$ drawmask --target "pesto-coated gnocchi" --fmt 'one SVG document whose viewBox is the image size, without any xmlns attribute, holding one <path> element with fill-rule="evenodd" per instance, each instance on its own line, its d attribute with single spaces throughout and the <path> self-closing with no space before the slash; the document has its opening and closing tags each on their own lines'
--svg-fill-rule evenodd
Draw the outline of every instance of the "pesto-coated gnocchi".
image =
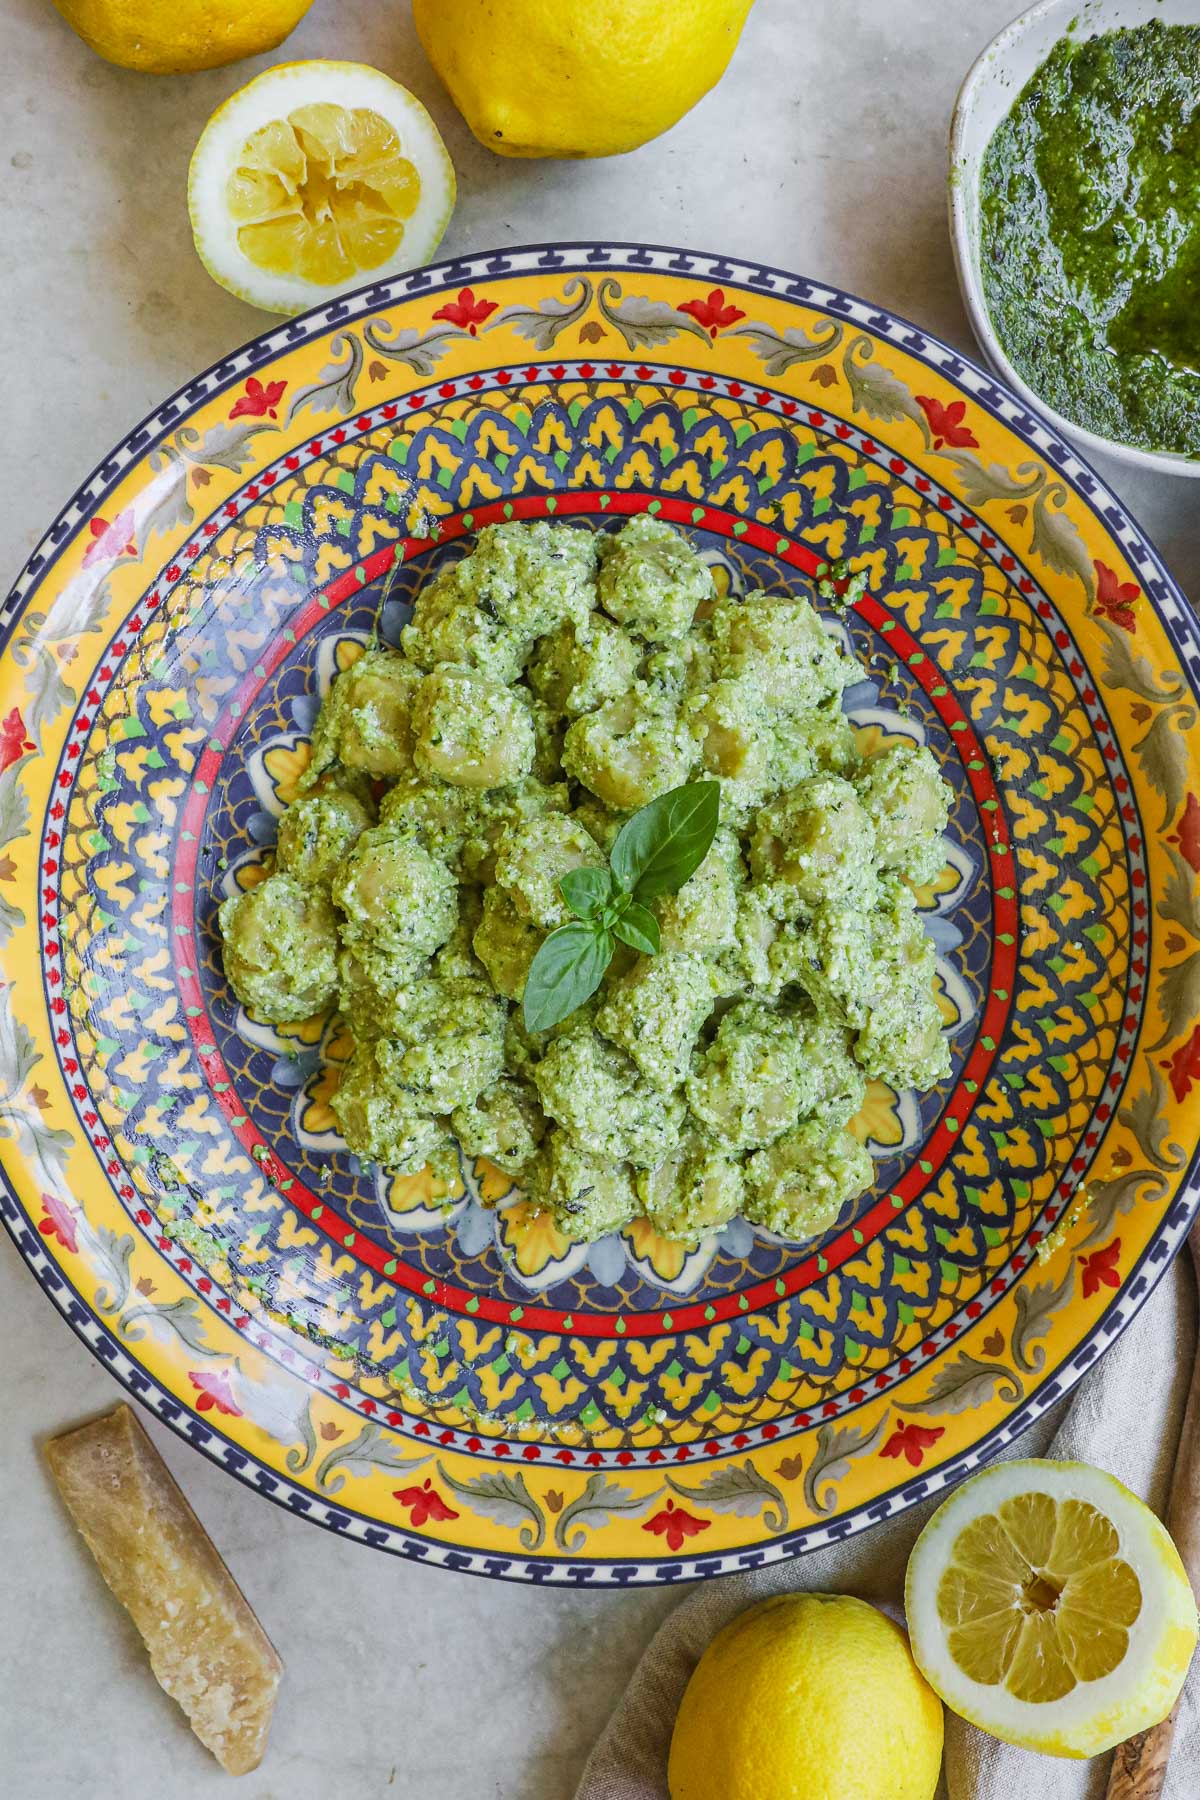
<svg viewBox="0 0 1200 1800">
<path fill-rule="evenodd" d="M 565 736 L 562 759 L 566 774 L 614 810 L 634 810 L 687 780 L 697 764 L 697 746 L 690 725 L 669 702 L 660 698 L 645 684 L 637 683 L 626 693 L 572 723 Z"/>
<path fill-rule="evenodd" d="M 513 823 L 504 834 L 495 865 L 495 883 L 510 895 L 516 912 L 544 932 L 566 923 L 571 915 L 561 895 L 559 883 L 564 874 L 586 867 L 601 868 L 604 859 L 599 847 L 581 823 L 562 814 L 548 813 Z"/>
<path fill-rule="evenodd" d="M 276 869 L 290 874 L 304 886 L 327 888 L 359 836 L 374 822 L 375 815 L 367 783 L 343 784 L 329 778 L 313 791 L 298 797 L 280 820 L 277 838 Z"/>
<path fill-rule="evenodd" d="M 336 680 L 314 730 L 309 764 L 300 783 L 307 790 L 330 768 L 395 779 L 413 767 L 412 704 L 420 679 L 420 672 L 393 650 L 367 651 Z"/>
<path fill-rule="evenodd" d="M 489 790 L 521 780 L 533 767 L 536 740 L 529 706 L 516 689 L 478 671 L 446 665 L 432 671 L 420 682 L 411 705 L 412 759 L 421 774 L 460 787 Z"/>
<path fill-rule="evenodd" d="M 275 872 L 264 881 L 221 903 L 218 920 L 224 943 L 226 972 L 238 997 L 249 1010 L 261 1018 L 283 1023 L 303 1020 L 324 1009 L 337 987 L 337 917 L 322 885 L 307 886 L 289 873 Z"/>
<path fill-rule="evenodd" d="M 545 523 L 491 526 L 422 588 L 398 649 L 369 648 L 337 676 L 320 710 L 297 797 L 279 822 L 275 869 L 219 907 L 226 973 L 236 995 L 258 1020 L 296 1022 L 336 1007 L 354 1043 L 331 1103 L 346 1143 L 357 1155 L 403 1172 L 455 1173 L 457 1155 L 486 1159 L 572 1240 L 590 1241 L 644 1214 L 659 1233 L 692 1244 L 739 1215 L 783 1237 L 814 1237 L 872 1182 L 872 1160 L 851 1129 L 871 1078 L 898 1087 L 935 1085 L 950 1069 L 933 961 L 912 890 L 940 873 L 949 793 L 928 750 L 908 741 L 883 745 L 864 761 L 841 700 L 858 669 L 806 599 L 793 595 L 723 593 L 687 537 L 647 513 L 611 531 Z M 705 859 L 682 886 L 651 901 L 660 947 L 653 955 L 620 943 L 595 996 L 545 1033 L 528 1030 L 520 1007 L 532 963 L 547 936 L 575 919 L 560 883 L 575 871 L 605 872 L 618 832 L 638 808 L 682 783 L 718 781 L 721 824 Z M 593 893 L 597 876 L 579 876 L 573 893 Z"/>
</svg>

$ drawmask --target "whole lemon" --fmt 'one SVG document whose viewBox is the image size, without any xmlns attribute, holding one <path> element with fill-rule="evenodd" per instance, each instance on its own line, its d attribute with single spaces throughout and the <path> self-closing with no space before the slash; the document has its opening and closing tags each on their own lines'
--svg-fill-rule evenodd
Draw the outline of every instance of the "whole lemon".
<svg viewBox="0 0 1200 1800">
<path fill-rule="evenodd" d="M 137 71 L 155 73 L 189 72 L 218 67 L 274 48 L 288 36 L 312 4 L 312 0 L 52 0 L 59 12 L 93 51 L 110 62 Z"/>
<path fill-rule="evenodd" d="M 718 1634 L 702 1657 L 684 1694 L 671 1743 L 668 1777 L 671 1800 L 867 1800 L 932 1800 L 938 1781 L 943 1745 L 943 1706 L 915 1666 L 904 1632 L 876 1608 L 852 1597 L 815 1594 L 779 1595 L 749 1609 Z"/>
<path fill-rule="evenodd" d="M 493 152 L 512 157 L 598 157 L 629 151 L 666 131 L 720 79 L 730 59 L 753 0 L 500 0 L 414 0 L 414 18 L 420 38 L 434 67 L 477 139 Z"/>
</svg>

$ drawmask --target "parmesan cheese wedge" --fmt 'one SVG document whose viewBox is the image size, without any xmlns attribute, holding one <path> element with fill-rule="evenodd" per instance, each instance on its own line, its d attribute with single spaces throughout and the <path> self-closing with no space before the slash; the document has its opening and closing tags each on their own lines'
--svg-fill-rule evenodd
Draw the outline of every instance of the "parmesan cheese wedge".
<svg viewBox="0 0 1200 1800">
<path fill-rule="evenodd" d="M 256 1769 L 264 1753 L 283 1664 L 249 1605 L 131 1408 L 124 1406 L 46 1444 L 44 1452 L 62 1496 L 110 1589 L 129 1613 L 148 1649 L 152 1671 L 162 1687 L 183 1709 L 194 1733 L 231 1775 Z"/>
</svg>

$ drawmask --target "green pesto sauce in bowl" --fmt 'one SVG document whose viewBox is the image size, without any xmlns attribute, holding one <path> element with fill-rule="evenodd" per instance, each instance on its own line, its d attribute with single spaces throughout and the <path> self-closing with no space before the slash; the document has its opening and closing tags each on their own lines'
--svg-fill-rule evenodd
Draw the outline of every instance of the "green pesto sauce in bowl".
<svg viewBox="0 0 1200 1800">
<path fill-rule="evenodd" d="M 1060 413 L 1093 432 L 1141 448 L 1200 456 L 1200 27 L 1151 23 L 1081 41 L 1063 38 L 1030 80 L 988 145 L 980 175 L 982 277 L 989 315 L 1008 358 L 1029 386 Z"/>
</svg>

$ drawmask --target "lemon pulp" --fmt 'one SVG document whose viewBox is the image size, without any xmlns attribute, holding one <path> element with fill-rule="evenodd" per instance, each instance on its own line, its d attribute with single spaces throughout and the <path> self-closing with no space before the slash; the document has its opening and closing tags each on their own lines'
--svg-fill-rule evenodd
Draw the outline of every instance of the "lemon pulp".
<svg viewBox="0 0 1200 1800">
<path fill-rule="evenodd" d="M 366 107 L 346 108 L 329 101 L 303 105 L 256 130 L 244 141 L 226 185 L 226 201 L 241 252 L 261 270 L 325 285 L 337 283 L 395 258 L 421 197 L 421 179 L 415 164 L 403 154 L 398 133 L 380 114 Z"/>
<path fill-rule="evenodd" d="M 1035 1704 L 1060 1700 L 1082 1681 L 1094 1681 L 1112 1672 L 1128 1653 L 1129 1631 L 1142 1610 L 1142 1590 L 1134 1569 L 1119 1556 L 1119 1535 L 1111 1522 L 1088 1502 L 1033 1491 L 1012 1497 L 968 1524 L 956 1538 L 937 1590 L 937 1609 L 951 1657 L 964 1674 L 985 1685 L 1003 1685 L 1015 1698 Z"/>
</svg>

